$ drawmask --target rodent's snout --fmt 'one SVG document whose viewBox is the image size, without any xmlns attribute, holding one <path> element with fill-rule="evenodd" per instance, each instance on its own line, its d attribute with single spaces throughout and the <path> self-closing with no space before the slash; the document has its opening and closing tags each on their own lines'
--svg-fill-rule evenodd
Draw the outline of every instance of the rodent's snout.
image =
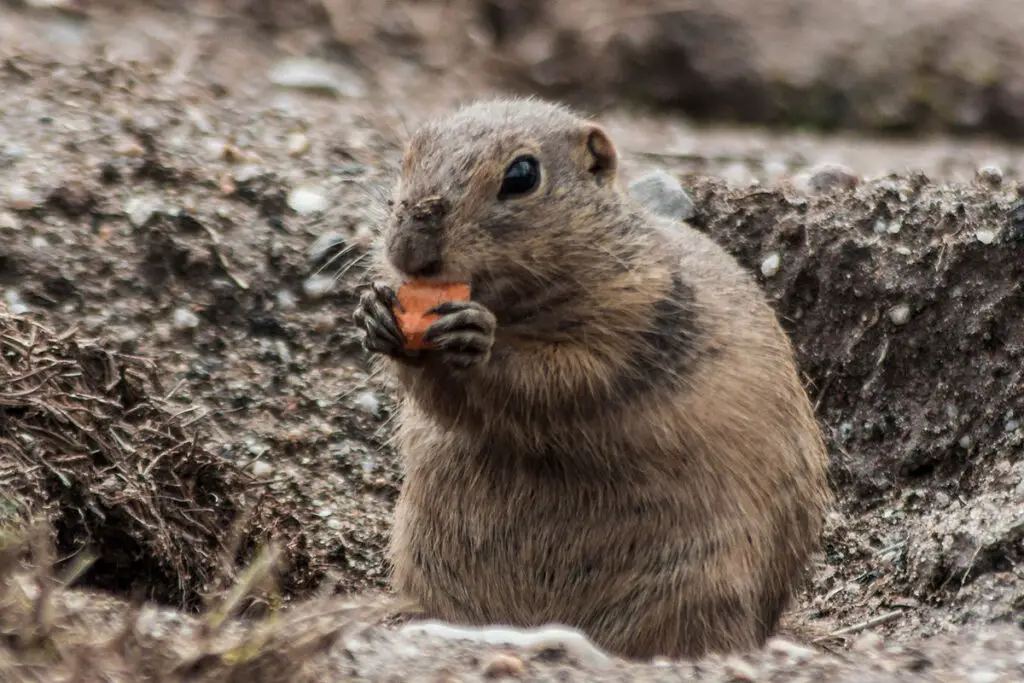
<svg viewBox="0 0 1024 683">
<path fill-rule="evenodd" d="M 440 274 L 443 268 L 443 223 L 449 209 L 447 201 L 443 197 L 431 196 L 414 202 L 402 201 L 398 207 L 394 219 L 394 229 L 387 243 L 388 258 L 393 266 L 404 274 L 414 277 L 430 277 Z"/>
</svg>

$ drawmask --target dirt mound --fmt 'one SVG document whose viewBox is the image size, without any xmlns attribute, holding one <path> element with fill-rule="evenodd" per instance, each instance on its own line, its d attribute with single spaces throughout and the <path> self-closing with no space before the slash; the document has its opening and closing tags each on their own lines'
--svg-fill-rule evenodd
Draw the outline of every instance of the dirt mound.
<svg viewBox="0 0 1024 683">
<path fill-rule="evenodd" d="M 0 486 L 3 505 L 0 527 L 18 527 L 18 521 L 41 516 L 53 529 L 60 557 L 78 559 L 79 554 L 96 556 L 88 575 L 88 584 L 124 594 L 186 606 L 195 604 L 208 585 L 224 547 L 224 532 L 233 522 L 242 479 L 228 464 L 202 448 L 187 427 L 191 415 L 170 411 L 160 397 L 168 392 L 160 385 L 156 365 L 143 359 L 109 351 L 93 341 L 79 339 L 74 329 L 58 334 L 35 321 L 12 313 L 0 302 Z"/>
<path fill-rule="evenodd" d="M 468 72 L 476 79 L 569 100 L 593 108 L 623 100 L 673 110 L 698 119 L 831 129 L 846 128 L 906 133 L 936 130 L 988 133 L 1019 140 L 1024 129 L 1024 17 L 1013 0 L 1001 0 L 978 6 L 958 0 L 918 0 L 823 3 L 812 0 L 560 0 L 556 2 L 489 0 L 372 3 L 361 0 L 221 0 L 204 4 L 204 13 L 225 21 L 246 20 L 273 34 L 321 31 L 320 50 L 377 58 L 384 54 L 415 59 L 442 76 L 461 79 Z M 137 3 L 109 0 L 92 4 L 96 8 L 135 8 Z M 178 3 L 150 0 L 153 5 L 179 10 Z M 402 68 L 393 60 L 384 60 L 377 68 Z"/>
<path fill-rule="evenodd" d="M 850 190 L 814 197 L 786 188 L 731 190 L 718 181 L 690 177 L 684 181 L 693 189 L 699 214 L 693 221 L 720 241 L 757 275 L 791 337 L 829 443 L 833 475 L 845 512 L 828 536 L 828 557 L 812 605 L 823 614 L 849 619 L 851 609 L 872 593 L 876 613 L 893 610 L 892 619 L 909 619 L 914 628 L 940 628 L 925 608 L 941 606 L 952 611 L 952 621 L 1024 620 L 1024 461 L 1022 457 L 1024 397 L 1020 389 L 1024 372 L 1024 203 L 1015 188 L 1000 191 L 984 186 L 940 186 L 914 174 L 885 178 Z"/>
</svg>

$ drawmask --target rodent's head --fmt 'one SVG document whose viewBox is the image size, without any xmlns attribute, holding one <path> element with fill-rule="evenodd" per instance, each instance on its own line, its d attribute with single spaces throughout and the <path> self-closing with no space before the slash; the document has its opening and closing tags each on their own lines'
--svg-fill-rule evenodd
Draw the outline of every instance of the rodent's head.
<svg viewBox="0 0 1024 683">
<path fill-rule="evenodd" d="M 411 278 L 474 282 L 474 287 L 498 280 L 550 279 L 562 265 L 569 269 L 574 253 L 601 247 L 613 231 L 623 204 L 615 181 L 619 155 L 604 129 L 560 106 L 531 99 L 497 99 L 466 106 L 449 117 L 427 123 L 414 133 L 405 153 L 384 236 L 386 260 L 402 279 Z"/>
</svg>

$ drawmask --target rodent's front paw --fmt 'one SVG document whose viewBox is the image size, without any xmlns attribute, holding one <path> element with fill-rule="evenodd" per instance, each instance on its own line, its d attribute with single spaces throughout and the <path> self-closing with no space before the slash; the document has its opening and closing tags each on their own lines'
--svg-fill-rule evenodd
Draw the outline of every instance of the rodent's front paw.
<svg viewBox="0 0 1024 683">
<path fill-rule="evenodd" d="M 488 362 L 495 337 L 496 319 L 493 313 L 476 301 L 451 301 L 439 305 L 428 311 L 442 316 L 424 332 L 424 341 L 437 346 L 442 361 L 454 368 L 466 368 Z"/>
<path fill-rule="evenodd" d="M 361 294 L 359 302 L 353 314 L 353 322 L 365 333 L 363 345 L 366 351 L 380 353 L 394 357 L 402 355 L 405 342 L 392 308 L 397 294 L 385 284 L 374 283 Z"/>
</svg>

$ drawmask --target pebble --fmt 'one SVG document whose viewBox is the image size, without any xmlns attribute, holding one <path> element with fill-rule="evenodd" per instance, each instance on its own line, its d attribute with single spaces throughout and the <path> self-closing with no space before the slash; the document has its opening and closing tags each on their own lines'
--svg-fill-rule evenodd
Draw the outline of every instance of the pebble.
<svg viewBox="0 0 1024 683">
<path fill-rule="evenodd" d="M 278 308 L 285 311 L 294 310 L 297 306 L 297 298 L 291 290 L 283 289 L 276 293 L 275 298 Z"/>
<path fill-rule="evenodd" d="M 741 162 L 733 162 L 724 168 L 722 172 L 722 178 L 728 185 L 734 188 L 744 188 L 749 187 L 758 183 L 758 181 L 749 167 L 745 164 Z"/>
<path fill-rule="evenodd" d="M 146 150 L 135 140 L 130 139 L 122 141 L 116 148 L 115 152 L 120 156 L 135 158 L 143 156 Z"/>
<path fill-rule="evenodd" d="M 889 310 L 888 315 L 892 323 L 899 326 L 905 325 L 909 321 L 911 312 L 909 305 L 905 304 L 900 304 L 893 307 Z"/>
<path fill-rule="evenodd" d="M 236 169 L 232 176 L 233 181 L 240 185 L 247 183 L 259 177 L 263 174 L 262 168 L 260 166 L 253 164 L 247 164 Z"/>
<path fill-rule="evenodd" d="M 978 230 L 975 234 L 976 239 L 983 244 L 992 244 L 994 241 L 996 236 L 994 231 L 985 229 L 981 230 Z"/>
<path fill-rule="evenodd" d="M 982 182 L 993 187 L 997 187 L 1001 186 L 1003 179 L 1003 173 L 1000 167 L 993 165 L 986 165 L 977 169 L 976 178 Z"/>
<path fill-rule="evenodd" d="M 808 177 L 807 184 L 808 188 L 812 193 L 819 194 L 831 193 L 840 190 L 852 190 L 857 187 L 860 181 L 859 177 L 849 168 L 840 164 L 832 163 L 821 163 L 807 170 Z"/>
<path fill-rule="evenodd" d="M 374 392 L 368 390 L 356 395 L 354 399 L 354 403 L 357 408 L 369 414 L 373 415 L 377 414 L 381 406 L 381 401 Z"/>
<path fill-rule="evenodd" d="M 31 246 L 35 249 L 40 251 L 48 249 L 51 245 L 43 235 L 37 235 L 32 237 L 30 241 Z"/>
<path fill-rule="evenodd" d="M 23 185 L 16 184 L 9 187 L 7 191 L 7 203 L 8 207 L 16 211 L 28 211 L 37 207 L 41 202 L 40 197 L 31 190 Z"/>
<path fill-rule="evenodd" d="M 325 275 L 315 275 L 306 279 L 303 283 L 303 290 L 307 297 L 314 299 L 318 299 L 323 297 L 329 293 L 334 288 L 334 277 Z"/>
<path fill-rule="evenodd" d="M 4 300 L 10 313 L 14 315 L 23 315 L 29 311 L 29 307 L 21 299 L 19 291 L 12 288 L 4 290 Z"/>
<path fill-rule="evenodd" d="M 789 165 L 783 160 L 772 159 L 765 162 L 763 166 L 763 170 L 767 180 L 770 183 L 777 183 L 783 179 L 789 172 Z"/>
<path fill-rule="evenodd" d="M 267 462 L 262 460 L 258 460 L 253 462 L 250 468 L 252 474 L 257 477 L 264 477 L 270 474 L 273 470 L 273 466 Z"/>
<path fill-rule="evenodd" d="M 792 641 L 779 637 L 773 637 L 767 644 L 767 649 L 776 656 L 784 657 L 795 663 L 803 662 L 813 658 L 815 654 L 815 650 L 801 645 Z"/>
<path fill-rule="evenodd" d="M 674 176 L 662 170 L 656 170 L 637 179 L 629 185 L 628 192 L 636 201 L 658 215 L 675 220 L 684 221 L 693 217 L 696 213 L 694 202 Z"/>
<path fill-rule="evenodd" d="M 316 59 L 298 57 L 282 59 L 273 65 L 268 72 L 268 78 L 273 84 L 285 87 L 325 92 L 352 98 L 360 98 L 366 95 L 366 87 L 355 73 L 336 64 Z"/>
<path fill-rule="evenodd" d="M 522 660 L 515 655 L 503 653 L 498 653 L 484 664 L 482 672 L 485 677 L 490 678 L 519 677 L 525 672 L 525 666 Z"/>
<path fill-rule="evenodd" d="M 960 438 L 958 443 L 961 448 L 965 450 L 969 449 L 972 444 L 972 440 L 970 435 L 965 435 Z"/>
<path fill-rule="evenodd" d="M 202 144 L 206 157 L 211 160 L 221 160 L 225 158 L 227 145 L 222 139 L 210 138 L 205 140 Z"/>
<path fill-rule="evenodd" d="M 305 154 L 310 149 L 310 141 L 307 135 L 300 132 L 293 132 L 288 137 L 286 143 L 286 148 L 288 155 L 295 157 Z"/>
<path fill-rule="evenodd" d="M 723 663 L 723 671 L 728 676 L 728 680 L 739 682 L 753 682 L 757 680 L 758 676 L 758 670 L 753 666 L 738 656 L 732 656 Z"/>
<path fill-rule="evenodd" d="M 16 230 L 21 227 L 17 218 L 13 213 L 6 211 L 2 211 L 0 214 L 0 229 L 5 230 Z"/>
<path fill-rule="evenodd" d="M 125 206 L 125 211 L 131 224 L 137 228 L 144 227 L 160 209 L 160 203 L 155 198 L 147 196 L 136 196 L 128 200 Z"/>
<path fill-rule="evenodd" d="M 772 277 L 778 273 L 781 265 L 781 255 L 777 252 L 773 252 L 766 257 L 761 263 L 760 268 L 762 274 L 767 278 Z"/>
<path fill-rule="evenodd" d="M 300 186 L 293 189 L 288 195 L 287 200 L 288 206 L 301 215 L 306 215 L 324 211 L 328 205 L 327 199 L 323 192 L 317 188 L 309 186 Z"/>
<path fill-rule="evenodd" d="M 173 311 L 173 327 L 177 330 L 181 331 L 194 329 L 198 327 L 200 323 L 200 319 L 197 314 L 188 308 L 184 307 L 179 307 Z"/>
</svg>

